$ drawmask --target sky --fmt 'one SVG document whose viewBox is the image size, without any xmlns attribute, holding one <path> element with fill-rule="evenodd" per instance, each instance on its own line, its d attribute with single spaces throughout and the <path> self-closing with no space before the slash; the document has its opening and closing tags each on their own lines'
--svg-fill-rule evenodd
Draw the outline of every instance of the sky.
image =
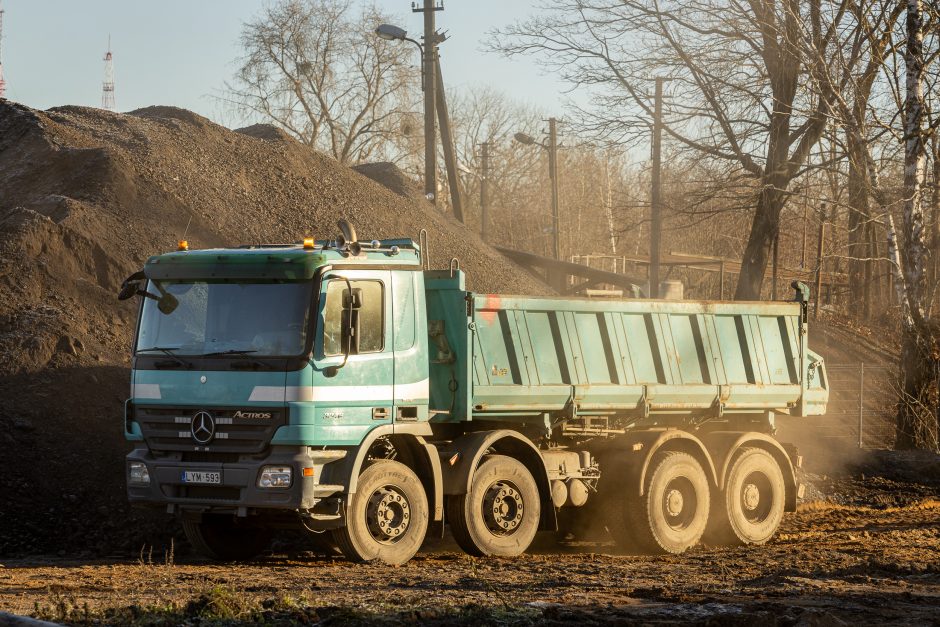
<svg viewBox="0 0 940 627">
<path fill-rule="evenodd" d="M 8 99 L 41 109 L 64 105 L 100 106 L 105 56 L 110 38 L 114 61 L 116 107 L 120 112 L 160 103 L 189 109 L 222 123 L 231 123 L 217 97 L 236 68 L 235 59 L 240 55 L 238 40 L 242 24 L 256 15 L 265 2 L 255 0 L 0 0 L 4 13 L 2 59 Z M 445 0 L 445 10 L 437 13 L 437 25 L 451 37 L 441 47 L 442 69 L 446 85 L 464 90 L 483 85 L 492 85 L 518 101 L 534 104 L 547 115 L 562 115 L 565 85 L 545 73 L 530 59 L 507 60 L 482 49 L 488 31 L 533 13 L 535 0 Z M 417 39 L 423 29 L 422 15 L 410 12 L 411 0 L 377 0 L 379 6 L 400 17 L 397 23 Z"/>
</svg>

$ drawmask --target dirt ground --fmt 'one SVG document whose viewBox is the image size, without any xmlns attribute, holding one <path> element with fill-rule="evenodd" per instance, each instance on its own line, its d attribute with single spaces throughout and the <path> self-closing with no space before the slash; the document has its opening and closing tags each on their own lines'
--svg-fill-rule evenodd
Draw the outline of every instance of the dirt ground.
<svg viewBox="0 0 940 627">
<path fill-rule="evenodd" d="M 376 163 L 353 172 L 309 151 L 267 126 L 233 132 L 178 108 L 153 107 L 122 115 L 71 106 L 42 112 L 6 102 L 0 106 L 0 421 L 0 626 L 5 612 L 74 624 L 268 624 L 364 622 L 462 624 L 641 623 L 836 625 L 856 623 L 940 624 L 940 457 L 887 454 L 833 454 L 831 441 L 819 438 L 818 422 L 781 421 L 781 440 L 798 442 L 810 462 L 808 499 L 766 547 L 698 548 L 682 556 L 621 556 L 605 541 L 555 544 L 543 538 L 531 553 L 516 559 L 471 559 L 447 539 L 433 540 L 406 566 L 358 565 L 304 551 L 302 545 L 281 543 L 255 562 L 217 566 L 192 556 L 171 517 L 129 509 L 123 484 L 126 444 L 120 432 L 135 308 L 115 301 L 116 289 L 150 254 L 172 248 L 182 233 L 197 247 L 329 236 L 338 217 L 351 217 L 363 236 L 412 235 L 428 227 L 433 265 L 443 267 L 456 254 L 476 290 L 542 295 L 548 288 L 421 199 L 420 191 L 392 167 Z M 876 338 L 837 330 L 812 334 L 812 343 L 832 364 L 871 360 L 881 352 Z M 877 359 L 895 363 L 890 351 Z"/>
<path fill-rule="evenodd" d="M 940 624 L 940 506 L 936 486 L 856 475 L 837 478 L 813 475 L 807 478 L 845 504 L 828 501 L 804 502 L 796 513 L 787 515 L 779 534 L 764 547 L 698 548 L 679 556 L 620 556 L 609 542 L 570 542 L 555 546 L 544 537 L 535 551 L 515 559 L 474 559 L 460 553 L 449 540 L 430 540 L 416 558 L 402 567 L 354 564 L 308 552 L 275 550 L 255 562 L 224 565 L 209 563 L 185 554 L 185 546 L 144 548 L 137 557 L 84 560 L 42 556 L 6 560 L 0 570 L 0 611 L 71 623 L 151 624 L 328 623 L 366 622 L 452 624 L 547 624 L 564 622 L 642 624 L 669 623 L 763 625 Z"/>
</svg>

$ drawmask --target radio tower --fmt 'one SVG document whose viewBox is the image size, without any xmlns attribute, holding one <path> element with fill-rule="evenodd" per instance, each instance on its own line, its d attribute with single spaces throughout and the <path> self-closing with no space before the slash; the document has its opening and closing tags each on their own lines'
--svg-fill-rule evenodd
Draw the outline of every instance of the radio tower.
<svg viewBox="0 0 940 627">
<path fill-rule="evenodd" d="M 102 97 L 102 108 L 111 111 L 115 110 L 114 78 L 113 71 L 113 58 L 110 46 L 110 37 L 109 35 L 108 49 L 104 57 L 105 65 L 105 76 L 103 84 Z"/>
<path fill-rule="evenodd" d="M 5 91 L 6 85 L 5 81 L 3 77 L 2 54 L 2 32 L 3 16 L 4 12 L 2 8 L 2 4 L 0 4 L 0 99 L 5 98 Z"/>
</svg>

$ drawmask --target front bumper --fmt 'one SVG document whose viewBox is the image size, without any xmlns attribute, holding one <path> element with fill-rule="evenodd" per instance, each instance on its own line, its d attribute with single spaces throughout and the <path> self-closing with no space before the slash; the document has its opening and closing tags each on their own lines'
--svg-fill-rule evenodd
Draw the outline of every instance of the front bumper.
<svg viewBox="0 0 940 627">
<path fill-rule="evenodd" d="M 302 446 L 272 446 L 266 458 L 230 463 L 200 462 L 182 461 L 178 455 L 154 457 L 145 444 L 140 444 L 126 458 L 125 477 L 131 462 L 144 463 L 151 479 L 148 485 L 127 484 L 128 498 L 132 504 L 166 507 L 169 513 L 195 512 L 231 513 L 241 516 L 257 513 L 261 510 L 290 510 L 317 517 L 328 514 L 314 514 L 315 508 L 343 491 L 343 486 L 321 484 L 324 466 L 345 456 L 345 450 L 316 450 Z M 289 488 L 259 488 L 257 484 L 262 466 L 290 466 L 292 470 L 292 482 Z M 188 484 L 182 481 L 184 471 L 221 472 L 221 484 Z"/>
</svg>

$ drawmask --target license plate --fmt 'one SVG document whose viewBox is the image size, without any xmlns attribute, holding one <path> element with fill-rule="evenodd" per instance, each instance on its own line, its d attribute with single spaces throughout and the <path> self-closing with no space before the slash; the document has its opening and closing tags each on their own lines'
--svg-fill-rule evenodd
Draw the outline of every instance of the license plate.
<svg viewBox="0 0 940 627">
<path fill-rule="evenodd" d="M 217 471 L 183 471 L 181 479 L 183 483 L 206 484 L 221 484 L 221 472 Z"/>
</svg>

